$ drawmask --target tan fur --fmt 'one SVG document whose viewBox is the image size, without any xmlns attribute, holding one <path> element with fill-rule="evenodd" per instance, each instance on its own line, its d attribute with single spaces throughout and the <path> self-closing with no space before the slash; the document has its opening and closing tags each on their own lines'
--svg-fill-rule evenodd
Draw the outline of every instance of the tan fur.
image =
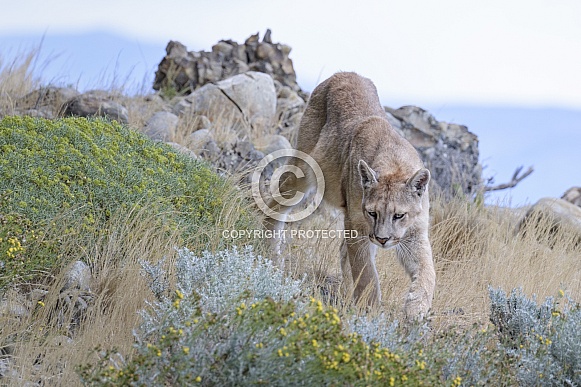
<svg viewBox="0 0 581 387">
<path fill-rule="evenodd" d="M 297 149 L 310 155 L 320 164 L 325 180 L 324 202 L 343 211 L 346 230 L 357 230 L 359 238 L 345 240 L 341 249 L 341 265 L 344 279 L 351 287 L 357 301 L 366 297 L 368 305 L 378 305 L 382 296 L 375 262 L 377 247 L 386 248 L 396 247 L 396 255 L 411 279 L 411 286 L 405 302 L 405 312 L 408 317 L 417 317 L 425 315 L 431 307 L 435 284 L 435 275 L 430 244 L 428 239 L 429 205 L 427 186 L 431 174 L 424 167 L 412 145 L 392 129 L 380 103 L 375 86 L 371 81 L 354 73 L 337 73 L 322 83 L 314 90 L 300 124 Z M 298 179 L 291 176 L 281 183 L 281 192 L 301 191 L 306 194 L 313 188 L 314 176 L 308 172 L 306 178 Z M 265 225 L 272 230 L 281 230 L 284 223 L 268 219 Z M 274 200 L 268 206 L 278 212 L 291 210 L 282 208 Z M 298 159 L 290 161 L 306 172 L 310 170 Z"/>
</svg>

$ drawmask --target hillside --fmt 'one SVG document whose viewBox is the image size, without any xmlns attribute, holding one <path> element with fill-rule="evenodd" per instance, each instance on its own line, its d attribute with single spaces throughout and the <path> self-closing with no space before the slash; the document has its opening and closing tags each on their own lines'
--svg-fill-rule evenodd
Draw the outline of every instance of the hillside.
<svg viewBox="0 0 581 387">
<path fill-rule="evenodd" d="M 391 251 L 384 251 L 376 257 L 384 300 L 376 311 L 355 305 L 340 291 L 339 238 L 293 238 L 285 245 L 286 272 L 275 268 L 262 238 L 232 238 L 232 230 L 261 230 L 262 215 L 252 201 L 247 174 L 267 152 L 292 146 L 308 93 L 293 85 L 284 46 L 269 42 L 264 50 L 252 36 L 246 43 L 256 52 L 271 52 L 280 65 L 281 79 L 255 70 L 266 62 L 252 61 L 242 76 L 252 91 L 239 97 L 228 92 L 243 89 L 234 77 L 205 83 L 184 91 L 169 82 L 152 94 L 128 96 L 111 89 L 86 94 L 64 86 L 40 85 L 29 73 L 33 54 L 0 71 L 0 384 L 84 385 L 228 385 L 251 384 L 288 385 L 511 385 L 580 384 L 580 338 L 581 242 L 576 227 L 543 216 L 517 229 L 524 211 L 483 205 L 476 137 L 463 126 L 439 122 L 422 108 L 386 109 L 392 123 L 403 135 L 415 138 L 418 151 L 441 172 L 431 200 L 431 240 L 438 282 L 432 310 L 426 321 L 404 321 L 400 305 L 409 283 Z M 305 230 L 335 230 L 341 222 L 333 211 L 322 208 L 311 217 L 287 227 Z M 227 43 L 218 50 L 243 46 Z"/>
</svg>

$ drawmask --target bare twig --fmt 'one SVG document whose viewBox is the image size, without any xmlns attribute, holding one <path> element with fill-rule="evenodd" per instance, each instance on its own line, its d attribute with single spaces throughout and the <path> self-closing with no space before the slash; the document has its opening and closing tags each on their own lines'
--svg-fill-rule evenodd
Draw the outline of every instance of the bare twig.
<svg viewBox="0 0 581 387">
<path fill-rule="evenodd" d="M 532 166 L 529 167 L 526 172 L 519 176 L 519 175 L 523 168 L 523 166 L 519 166 L 515 171 L 510 182 L 501 184 L 494 186 L 487 186 L 483 189 L 487 192 L 490 191 L 494 191 L 501 190 L 514 187 L 524 179 L 530 175 L 534 170 Z"/>
</svg>

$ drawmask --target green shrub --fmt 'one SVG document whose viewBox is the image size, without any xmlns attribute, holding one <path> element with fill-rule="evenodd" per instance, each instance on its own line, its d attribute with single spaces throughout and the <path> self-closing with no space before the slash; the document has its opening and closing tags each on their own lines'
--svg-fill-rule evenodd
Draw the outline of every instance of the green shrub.
<svg viewBox="0 0 581 387">
<path fill-rule="evenodd" d="M 47 227 L 54 218 L 66 213 L 71 224 L 64 232 L 67 238 L 75 238 L 82 244 L 83 236 L 92 233 L 106 234 L 105 222 L 118 210 L 146 206 L 157 215 L 160 227 L 183 230 L 183 242 L 187 245 L 192 237 L 209 228 L 214 228 L 231 187 L 205 165 L 176 152 L 169 146 L 153 142 L 141 134 L 113 122 L 101 119 L 69 118 L 54 120 L 25 117 L 5 117 L 0 123 L 0 215 L 5 219 L 11 219 L 8 225 L 0 225 L 0 260 L 2 268 L 0 274 L 0 287 L 16 275 L 25 276 L 37 269 L 47 269 L 56 263 L 58 254 L 51 247 L 49 256 L 28 256 L 27 249 L 35 241 L 26 234 Z M 21 250 L 6 254 L 16 237 Z M 238 214 L 240 223 L 250 222 L 248 214 Z"/>
</svg>

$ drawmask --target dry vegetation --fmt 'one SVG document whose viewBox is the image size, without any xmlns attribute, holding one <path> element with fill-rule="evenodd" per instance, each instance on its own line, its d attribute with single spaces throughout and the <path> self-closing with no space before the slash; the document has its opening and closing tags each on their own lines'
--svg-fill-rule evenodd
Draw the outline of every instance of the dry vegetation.
<svg viewBox="0 0 581 387">
<path fill-rule="evenodd" d="M 46 384 L 79 385 L 76 366 L 94 361 L 94 347 L 115 348 L 121 353 L 130 354 L 134 339 L 131 331 L 139 325 L 139 313 L 153 297 L 140 272 L 139 259 L 146 259 L 153 263 L 166 256 L 169 269 L 178 237 L 155 227 L 146 214 L 128 212 L 111 219 L 110 234 L 87 241 L 67 240 L 63 251 L 69 263 L 79 259 L 89 263 L 94 275 L 92 307 L 72 339 L 63 334 L 68 331 L 58 322 L 62 307 L 58 294 L 64 281 L 61 273 L 40 284 L 20 284 L 6 291 L 3 297 L 15 306 L 23 304 L 35 305 L 33 314 L 16 319 L 0 316 L 0 343 L 14 342 L 2 350 L 15 358 L 21 380 L 34 380 L 33 375 L 41 375 Z M 550 225 L 540 226 L 536 233 L 516 235 L 514 230 L 519 212 L 500 207 L 479 205 L 468 199 L 457 198 L 451 201 L 433 197 L 431 208 L 431 238 L 437 273 L 437 285 L 433 309 L 432 326 L 436 332 L 453 325 L 468 326 L 474 323 L 487 326 L 490 306 L 487 290 L 488 286 L 510 289 L 521 286 L 527 295 L 535 294 L 541 299 L 564 289 L 577 300 L 581 292 L 581 249 L 566 230 L 559 231 L 557 235 L 549 235 Z M 315 297 L 339 298 L 338 304 L 350 308 L 337 290 L 341 275 L 339 267 L 339 240 L 294 240 L 287 245 L 286 253 L 290 258 L 287 268 L 296 278 L 308 273 L 308 280 L 323 290 L 314 292 Z M 0 111 L 9 112 L 14 108 L 14 100 L 35 89 L 40 84 L 32 77 L 31 64 L 36 56 L 35 52 L 24 57 L 22 61 L 9 64 L 0 62 Z M 384 298 L 382 308 L 395 318 L 401 318 L 401 302 L 410 283 L 393 255 L 388 251 L 379 253 L 377 260 Z M 288 226 L 306 229 L 338 229 L 342 223 L 332 211 L 321 209 L 305 223 Z M 153 113 L 142 109 L 149 106 L 141 95 L 125 101 L 129 109 L 131 127 L 139 127 Z M 227 228 L 232 212 L 240 211 L 241 200 L 223 201 L 227 204 L 214 230 L 200 230 L 216 241 L 221 237 L 221 228 Z M 37 285 L 49 292 L 42 307 L 33 299 L 22 299 L 22 290 Z M 227 142 L 233 140 L 225 125 L 214 124 L 215 138 Z M 259 241 L 254 241 L 259 252 L 268 254 Z M 557 238 L 558 242 L 548 248 L 548 237 Z M 180 133 L 175 140 L 180 143 L 186 140 Z M 75 225 L 59 223 L 63 228 Z M 205 247 L 216 249 L 217 244 Z M 243 189 L 237 195 L 246 195 Z"/>
</svg>

